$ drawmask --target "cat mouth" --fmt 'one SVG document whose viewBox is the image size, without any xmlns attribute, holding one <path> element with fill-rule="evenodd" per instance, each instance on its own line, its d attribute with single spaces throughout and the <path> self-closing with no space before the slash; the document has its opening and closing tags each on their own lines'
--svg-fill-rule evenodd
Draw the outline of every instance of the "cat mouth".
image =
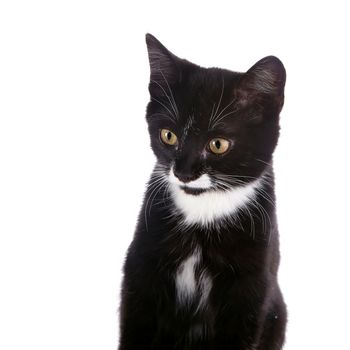
<svg viewBox="0 0 350 350">
<path fill-rule="evenodd" d="M 207 192 L 208 189 L 206 188 L 195 188 L 184 185 L 180 186 L 180 187 L 186 194 L 195 195 L 199 195 L 205 192 Z"/>
<path fill-rule="evenodd" d="M 212 183 L 210 178 L 207 174 L 203 174 L 196 179 L 188 182 L 184 182 L 178 179 L 174 174 L 173 170 L 171 170 L 169 174 L 169 182 L 174 186 L 178 188 L 185 193 L 189 195 L 199 195 L 211 189 L 212 189 Z"/>
</svg>

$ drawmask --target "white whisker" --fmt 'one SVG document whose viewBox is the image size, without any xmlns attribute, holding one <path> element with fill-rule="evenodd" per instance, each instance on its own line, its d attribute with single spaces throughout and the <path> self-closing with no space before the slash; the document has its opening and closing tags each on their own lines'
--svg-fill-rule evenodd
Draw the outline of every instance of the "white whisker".
<svg viewBox="0 0 350 350">
<path fill-rule="evenodd" d="M 222 99 L 224 92 L 224 78 L 222 75 L 222 88 L 218 104 L 213 118 L 210 118 L 209 125 L 209 130 L 212 129 L 211 121 L 212 119 L 215 124 L 215 122 L 216 116 L 221 105 Z"/>
<path fill-rule="evenodd" d="M 177 113 L 174 106 L 172 101 L 171 99 L 164 89 L 159 82 L 155 81 L 156 80 L 152 80 L 150 81 L 158 85 L 162 90 L 167 98 L 169 102 L 171 107 L 172 107 L 173 111 L 174 112 L 176 117 L 177 117 Z"/>
<path fill-rule="evenodd" d="M 174 106 L 173 110 L 174 109 L 175 114 L 178 120 L 179 116 L 179 112 L 174 96 L 171 88 L 165 76 L 161 70 L 160 71 L 162 76 L 166 83 L 171 96 L 173 101 Z"/>
<path fill-rule="evenodd" d="M 151 100 L 153 100 L 158 103 L 169 112 L 169 114 L 173 117 L 174 121 L 175 123 L 176 121 L 176 117 L 170 109 L 164 104 L 159 100 L 157 98 L 153 97 L 151 97 Z"/>
</svg>

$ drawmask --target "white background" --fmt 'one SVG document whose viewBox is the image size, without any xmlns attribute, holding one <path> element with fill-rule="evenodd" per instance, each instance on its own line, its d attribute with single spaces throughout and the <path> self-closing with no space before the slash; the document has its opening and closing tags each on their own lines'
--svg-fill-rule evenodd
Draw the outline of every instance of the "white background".
<svg viewBox="0 0 350 350">
<path fill-rule="evenodd" d="M 279 279 L 290 311 L 286 349 L 350 349 L 348 330 L 350 306 L 349 267 L 349 155 L 349 20 L 346 2 L 247 1 L 213 2 L 151 1 L 135 2 L 62 0 L 58 1 L 3 1 L 0 6 L 0 310 L 0 349 L 71 350 L 83 349 L 116 350 L 118 337 L 118 299 L 124 255 L 132 236 L 145 185 L 154 162 L 144 119 L 149 72 L 144 35 L 150 31 L 176 54 L 204 66 L 218 66 L 244 72 L 259 59 L 271 53 L 281 58 L 287 69 L 286 103 L 281 116 L 281 136 L 275 159 L 282 260 Z"/>
</svg>

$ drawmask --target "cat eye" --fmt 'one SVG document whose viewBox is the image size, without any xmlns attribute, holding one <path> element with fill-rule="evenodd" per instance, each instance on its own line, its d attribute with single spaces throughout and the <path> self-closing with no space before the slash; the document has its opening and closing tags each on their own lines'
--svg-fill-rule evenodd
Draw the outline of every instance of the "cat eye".
<svg viewBox="0 0 350 350">
<path fill-rule="evenodd" d="M 217 154 L 222 154 L 226 152 L 229 149 L 230 143 L 228 140 L 221 138 L 213 138 L 209 143 L 209 148 L 212 153 Z"/>
<path fill-rule="evenodd" d="M 177 136 L 171 131 L 167 129 L 161 129 L 160 134 L 161 139 L 164 143 L 172 146 L 177 144 Z"/>
</svg>

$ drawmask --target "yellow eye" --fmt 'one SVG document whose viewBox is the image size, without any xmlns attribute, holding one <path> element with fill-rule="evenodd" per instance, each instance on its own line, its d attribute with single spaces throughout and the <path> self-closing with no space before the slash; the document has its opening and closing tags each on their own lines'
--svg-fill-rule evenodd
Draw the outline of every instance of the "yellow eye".
<svg viewBox="0 0 350 350">
<path fill-rule="evenodd" d="M 165 144 L 172 145 L 172 146 L 177 144 L 177 136 L 171 131 L 167 129 L 162 129 L 160 132 L 161 139 Z"/>
<path fill-rule="evenodd" d="M 221 138 L 215 138 L 211 140 L 209 144 L 210 151 L 215 154 L 221 154 L 225 153 L 228 149 L 230 145 L 230 143 L 228 140 Z"/>
</svg>

